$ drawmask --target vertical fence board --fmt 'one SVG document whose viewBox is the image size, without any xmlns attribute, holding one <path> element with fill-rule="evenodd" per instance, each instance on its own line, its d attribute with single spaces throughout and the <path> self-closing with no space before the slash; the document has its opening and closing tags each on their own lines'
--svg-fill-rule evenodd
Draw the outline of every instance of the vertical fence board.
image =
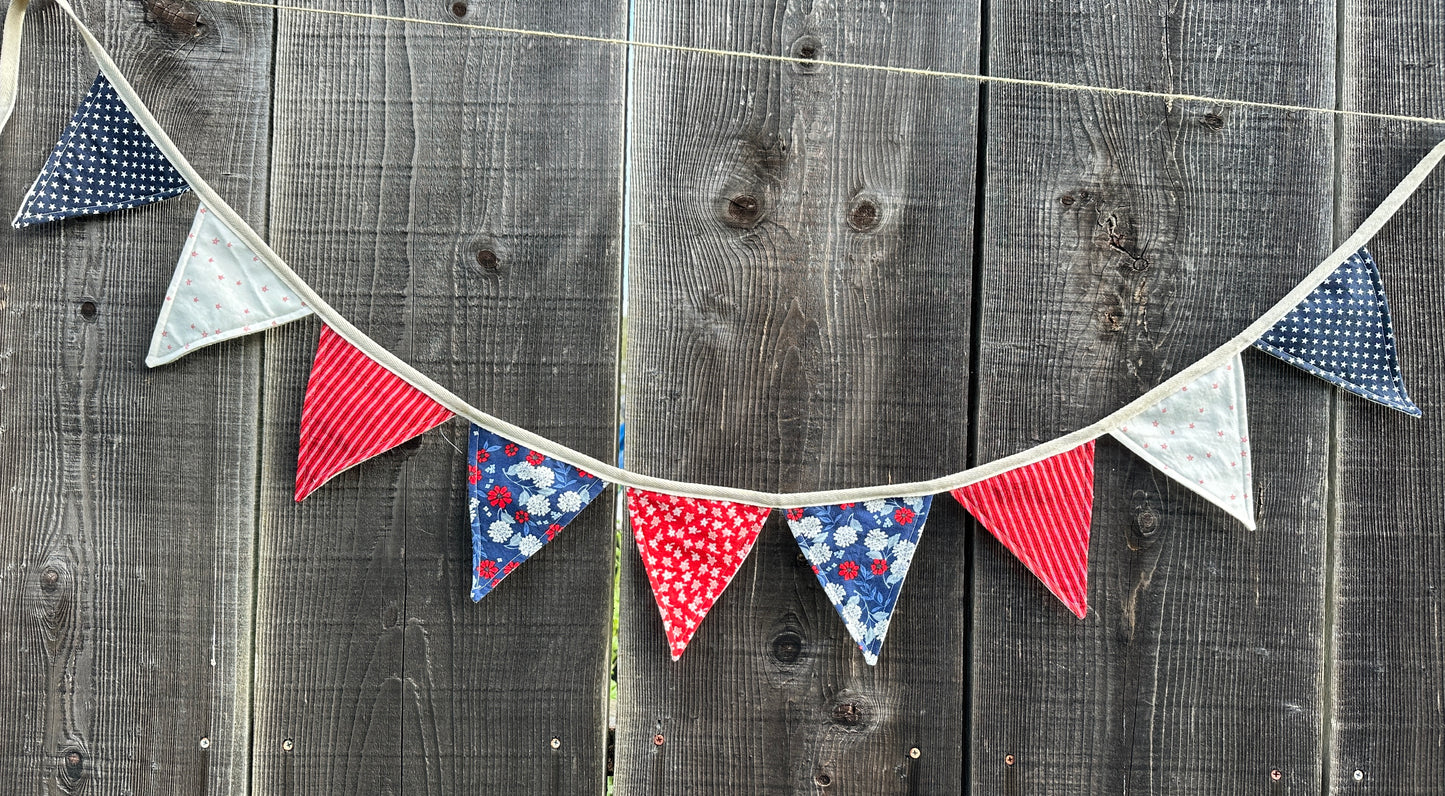
<svg viewBox="0 0 1445 796">
<path fill-rule="evenodd" d="M 1440 327 L 1440 268 L 1445 250 L 1440 221 L 1445 209 L 1438 172 L 1369 246 L 1380 266 L 1393 313 L 1406 387 L 1425 415 L 1417 420 L 1343 393 L 1339 398 L 1342 430 L 1338 530 L 1333 577 L 1333 730 L 1327 786 L 1339 793 L 1434 794 L 1445 780 L 1445 646 L 1441 618 L 1445 550 L 1440 537 L 1442 451 L 1445 447 L 1445 378 L 1445 336 Z M 1352 110 L 1434 116 L 1445 114 L 1445 83 L 1439 76 L 1445 20 L 1437 4 L 1349 2 L 1343 4 L 1342 107 Z M 1342 124 L 1341 235 L 1355 226 L 1442 135 L 1442 127 L 1351 119 Z"/>
<path fill-rule="evenodd" d="M 483 408 L 605 459 L 614 449 L 624 52 L 615 48 L 475 33 L 466 30 L 282 13 L 277 37 L 275 247 L 339 309 L 381 343 Z M 466 507 L 466 422 L 456 420 L 338 477 L 297 507 L 291 500 L 298 420 L 318 328 L 311 322 L 283 332 L 268 349 L 258 642 L 256 779 L 259 792 L 480 793 L 601 793 L 612 556 L 611 500 L 602 499 L 478 606 L 470 602 L 470 536 Z M 624 5 L 600 2 L 562 7 L 474 4 L 465 22 L 622 35 Z M 393 4 L 384 13 L 455 21 L 451 4 Z"/>
<path fill-rule="evenodd" d="M 0 492 L 0 680 L 3 684 L 0 790 L 6 793 L 247 793 L 248 783 L 250 628 L 259 340 L 230 341 L 151 372 L 143 363 L 153 325 L 197 203 L 189 195 L 133 210 L 17 230 L 0 227 Z M 191 160 L 246 212 L 256 212 L 264 199 L 268 128 L 271 17 L 263 10 L 208 6 L 199 38 L 145 22 L 143 5 L 85 3 L 78 9 Z M 19 107 L 0 141 L 0 202 L 8 222 L 98 70 L 58 8 L 34 5 L 24 46 Z"/>
<path fill-rule="evenodd" d="M 976 86 L 966 82 L 645 50 L 635 56 L 626 462 L 638 471 L 690 480 L 786 491 L 914 480 L 965 466 Z M 670 661 L 654 599 L 630 537 L 624 543 L 616 789 L 619 794 L 666 793 L 957 793 L 962 778 L 965 634 L 965 524 L 957 506 L 935 503 L 877 668 L 868 668 L 777 513 L 678 664 Z M 961 71 L 976 69 L 976 9 L 933 1 L 894 5 L 845 1 L 816 3 L 642 2 L 635 9 L 637 39 L 715 48 Z"/>
<path fill-rule="evenodd" d="M 975 554 L 972 784 L 975 792 L 1192 793 L 1263 792 L 1271 786 L 1312 793 L 1319 783 L 1324 539 L 1330 426 L 1324 385 L 1253 352 L 1246 356 L 1259 530 L 1253 534 L 1107 439 L 1098 444 L 1089 616 L 1076 621 L 998 544 L 982 533 Z M 1331 247 L 1332 126 L 1328 117 L 997 86 L 990 97 L 984 206 L 978 413 L 979 462 L 993 460 L 1086 424 L 1124 404 L 1236 333 L 1283 294 Z M 1126 2 L 1103 8 L 1003 1 L 992 3 L 990 65 L 995 75 L 1332 106 L 1333 20 L 1302 1 L 1249 8 Z"/>
</svg>

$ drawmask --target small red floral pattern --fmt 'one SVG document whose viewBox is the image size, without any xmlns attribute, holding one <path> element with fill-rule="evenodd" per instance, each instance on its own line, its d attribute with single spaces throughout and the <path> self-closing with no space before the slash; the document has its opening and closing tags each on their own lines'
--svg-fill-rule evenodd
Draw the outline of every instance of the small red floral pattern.
<svg viewBox="0 0 1445 796">
<path fill-rule="evenodd" d="M 708 501 L 629 488 L 627 492 L 628 508 L 637 545 L 658 605 L 673 660 L 679 659 L 699 625 L 748 556 L 770 509 L 725 501 Z"/>
</svg>

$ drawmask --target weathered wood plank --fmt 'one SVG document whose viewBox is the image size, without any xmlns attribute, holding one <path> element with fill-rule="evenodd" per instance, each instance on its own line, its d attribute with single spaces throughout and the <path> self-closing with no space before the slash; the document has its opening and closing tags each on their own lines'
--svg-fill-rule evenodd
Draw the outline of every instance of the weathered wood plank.
<svg viewBox="0 0 1445 796">
<path fill-rule="evenodd" d="M 617 48 L 475 34 L 461 30 L 282 14 L 277 49 L 275 245 L 325 296 L 373 337 L 483 408 L 603 458 L 613 451 L 620 250 L 620 185 L 625 53 Z M 291 502 L 298 419 L 317 330 L 312 322 L 278 335 L 268 350 L 258 640 L 255 780 L 258 792 L 481 793 L 602 793 L 613 530 L 610 498 L 599 499 L 567 531 L 478 605 L 471 604 L 464 457 L 466 426 L 459 420 L 337 478 L 298 507 Z M 611 0 L 580 5 L 473 4 L 466 22 L 625 36 L 625 4 Z M 392 3 L 379 12 L 451 20 L 450 4 Z"/>
<path fill-rule="evenodd" d="M 1341 460 L 1332 588 L 1333 612 L 1332 742 L 1329 751 L 1327 787 L 1340 793 L 1437 794 L 1445 777 L 1445 647 L 1440 617 L 1445 579 L 1445 552 L 1438 519 L 1445 503 L 1440 466 L 1445 445 L 1441 415 L 1445 408 L 1445 335 L 1441 332 L 1439 275 L 1445 249 L 1439 227 L 1445 209 L 1437 173 L 1369 247 L 1380 265 L 1394 317 L 1406 386 L 1425 414 L 1419 421 L 1341 393 L 1338 400 Z M 1438 74 L 1445 57 L 1445 17 L 1437 4 L 1350 2 L 1343 4 L 1342 107 L 1355 110 L 1437 116 L 1445 115 L 1445 83 Z M 1441 127 L 1350 120 L 1344 123 L 1341 145 L 1341 235 L 1355 226 L 1442 135 Z"/>
<path fill-rule="evenodd" d="M 791 490 L 913 480 L 963 468 L 965 459 L 977 87 L 967 83 L 641 50 L 634 72 L 627 464 L 643 472 L 755 488 Z M 965 635 L 965 521 L 958 507 L 939 500 L 927 526 L 878 667 L 867 667 L 776 512 L 751 556 L 677 664 L 670 661 L 654 601 L 630 537 L 624 545 L 617 776 L 618 794 L 896 793 L 958 793 L 962 780 Z M 966 71 L 976 69 L 977 11 L 972 4 L 843 2 L 643 2 L 635 10 L 638 39 L 688 45 Z"/>
<path fill-rule="evenodd" d="M 148 207 L 17 231 L 0 227 L 0 397 L 0 519 L 0 714 L 0 793 L 247 793 L 248 787 L 250 624 L 260 340 L 232 341 L 153 372 L 142 364 L 157 312 L 197 204 L 186 196 Z M 264 9 L 205 8 L 203 37 L 192 40 L 144 21 L 142 4 L 82 3 L 79 10 L 189 157 L 242 211 L 261 220 L 266 179 L 271 17 Z M 98 68 L 57 8 L 33 5 L 17 114 L 0 140 L 0 205 L 10 219 Z"/>
<path fill-rule="evenodd" d="M 1254 354 L 1246 356 L 1260 528 L 1252 534 L 1112 443 L 1098 446 L 1089 617 L 1076 621 L 996 542 L 981 534 L 975 556 L 972 785 L 975 793 L 1211 793 L 1318 789 L 1321 756 L 1322 582 L 1330 426 L 1327 389 L 1282 364 Z M 1101 417 L 1193 361 L 1253 320 L 1331 248 L 1332 122 L 1326 117 L 996 87 L 989 101 L 979 370 L 983 375 L 977 411 L 980 462 L 1012 453 Z M 1253 8 L 1127 2 L 1101 7 L 1004 1 L 992 3 L 990 64 L 995 75 L 1332 106 L 1333 18 L 1300 1 Z"/>
</svg>

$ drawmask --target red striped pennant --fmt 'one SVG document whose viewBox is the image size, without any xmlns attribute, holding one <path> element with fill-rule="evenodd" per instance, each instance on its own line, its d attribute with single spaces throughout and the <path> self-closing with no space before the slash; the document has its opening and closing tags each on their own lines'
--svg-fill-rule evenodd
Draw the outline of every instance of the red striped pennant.
<svg viewBox="0 0 1445 796">
<path fill-rule="evenodd" d="M 340 472 L 390 449 L 446 421 L 454 414 L 385 368 L 339 336 L 328 326 L 323 325 L 305 397 L 301 421 L 295 496 L 298 502 Z"/>
<path fill-rule="evenodd" d="M 1034 574 L 1080 619 L 1087 613 L 1087 557 L 1093 497 L 1094 440 L 1076 448 L 1035 463 L 1016 468 L 983 481 L 954 490 L 951 494 Z"/>
</svg>

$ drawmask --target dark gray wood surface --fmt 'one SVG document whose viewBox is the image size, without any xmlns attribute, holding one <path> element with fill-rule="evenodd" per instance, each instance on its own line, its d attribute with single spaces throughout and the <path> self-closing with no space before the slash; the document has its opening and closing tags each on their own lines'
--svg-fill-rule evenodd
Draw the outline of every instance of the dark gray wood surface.
<svg viewBox="0 0 1445 796">
<path fill-rule="evenodd" d="M 799 490 L 909 480 L 963 468 L 966 450 L 976 91 L 975 84 L 705 56 L 641 53 L 634 73 L 627 464 L 643 472 L 771 490 Z M 624 549 L 617 780 L 619 794 L 954 793 L 962 788 L 966 647 L 965 605 L 967 529 L 959 508 L 940 499 L 926 529 L 878 666 L 867 667 L 776 511 L 752 555 L 676 664 L 670 661 L 653 597 L 630 539 Z M 636 7 L 637 38 L 705 47 L 967 71 L 977 68 L 976 14 L 968 4 L 647 2 Z"/>
<path fill-rule="evenodd" d="M 192 161 L 300 273 L 362 329 L 476 405 L 601 458 L 614 456 L 619 367 L 627 377 L 628 466 L 650 474 L 756 488 L 798 490 L 928 478 L 1021 450 L 1102 416 L 1191 362 L 1258 316 L 1350 231 L 1442 132 L 1429 126 L 992 86 L 913 76 L 559 41 L 413 24 L 150 0 L 79 8 Z M 299 506 L 291 500 L 297 428 L 318 321 L 208 348 L 153 372 L 141 362 L 194 196 L 107 216 L 0 233 L 0 793 L 603 793 L 609 765 L 607 689 L 617 504 L 609 492 L 481 604 L 470 603 L 462 420 L 341 475 Z M 657 610 L 626 525 L 622 526 L 616 794 L 1436 793 L 1445 774 L 1445 647 L 1440 639 L 1443 365 L 1437 282 L 1441 176 L 1376 240 L 1420 422 L 1353 398 L 1264 355 L 1246 354 L 1260 529 L 1251 533 L 1108 440 L 1099 443 L 1089 617 L 1077 621 L 946 495 L 937 497 L 878 667 L 867 667 L 777 514 L 679 663 L 669 661 Z M 779 54 L 1414 114 L 1441 114 L 1441 12 L 1427 3 L 1204 5 L 739 0 L 325 4 L 330 8 Z M 96 70 L 56 8 L 38 2 L 28 33 L 20 108 L 0 140 L 0 210 L 13 211 Z M 630 355 L 618 362 L 626 258 Z"/>
<path fill-rule="evenodd" d="M 435 27 L 284 13 L 278 23 L 273 222 L 274 247 L 345 314 L 377 340 L 478 405 L 601 458 L 613 457 L 621 226 L 620 185 L 625 53 L 617 48 L 518 39 Z M 613 534 L 612 501 L 601 499 L 479 605 L 471 603 L 465 468 L 466 423 L 456 420 L 341 476 L 297 506 L 291 500 L 299 411 L 318 324 L 308 321 L 277 333 L 267 350 L 257 617 L 255 776 L 258 793 L 596 793 L 603 788 Z M 473 6 L 465 19 L 482 24 L 625 35 L 623 4 L 599 2 L 552 7 L 520 3 Z M 448 6 L 399 2 L 379 11 L 404 16 L 455 20 Z"/>
<path fill-rule="evenodd" d="M 981 537 L 975 555 L 972 782 L 975 793 L 1210 793 L 1317 792 L 1320 783 L 1326 485 L 1330 461 L 1329 391 L 1318 381 L 1255 353 L 1245 356 L 1260 527 L 1253 534 L 1107 439 L 1098 445 L 1088 617 L 1076 621 L 996 542 Z M 1091 422 L 1130 400 L 1232 336 L 1288 290 L 1332 248 L 1333 121 L 1324 117 L 995 86 L 988 106 L 979 353 L 978 459 L 990 461 Z M 989 67 L 997 75 L 1327 106 L 1334 105 L 1332 20 L 1299 1 L 1243 14 L 1238 6 L 1119 3 L 1104 11 L 1066 3 L 994 2 Z"/>
<path fill-rule="evenodd" d="M 13 230 L 8 222 L 98 69 L 56 8 L 38 9 L 25 41 L 19 106 L 0 143 L 0 205 L 6 213 L 0 235 L 0 567 L 0 793 L 245 793 L 249 774 L 249 684 L 258 392 L 262 344 L 258 337 L 226 346 L 155 372 L 143 365 L 157 311 L 197 202 L 188 196 L 99 218 Z M 194 162 L 244 212 L 259 216 L 266 206 L 271 16 L 260 9 L 219 8 L 209 15 L 206 35 L 192 41 L 145 22 L 142 5 L 84 2 L 78 8 Z"/>
<path fill-rule="evenodd" d="M 1445 333 L 1440 329 L 1443 195 L 1438 175 L 1369 246 L 1381 269 L 1393 313 L 1406 387 L 1425 415 L 1416 420 L 1342 394 L 1336 404 L 1340 470 L 1336 503 L 1336 538 L 1330 584 L 1332 622 L 1329 628 L 1332 706 L 1327 776 L 1331 789 L 1340 793 L 1439 794 L 1445 779 L 1445 647 L 1441 618 L 1445 584 L 1445 554 L 1439 517 L 1445 508 L 1440 462 L 1445 453 Z M 1445 16 L 1436 5 L 1351 2 L 1343 19 L 1341 65 L 1342 107 L 1371 112 L 1445 115 L 1445 83 L 1438 72 L 1445 61 Z M 1442 128 L 1351 120 L 1341 126 L 1340 231 L 1352 229 L 1442 135 Z"/>
</svg>

